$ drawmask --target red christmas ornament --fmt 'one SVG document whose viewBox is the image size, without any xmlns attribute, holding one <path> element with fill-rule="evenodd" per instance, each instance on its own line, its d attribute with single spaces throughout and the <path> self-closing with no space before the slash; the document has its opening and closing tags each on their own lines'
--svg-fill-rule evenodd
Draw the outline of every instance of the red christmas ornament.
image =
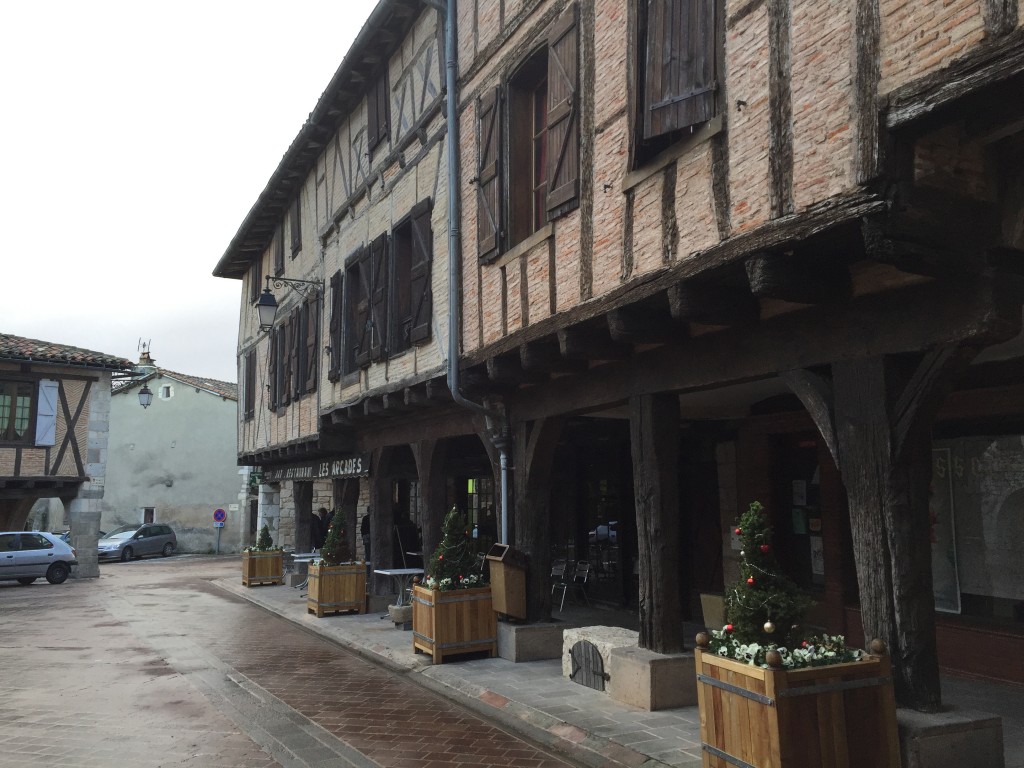
<svg viewBox="0 0 1024 768">
<path fill-rule="evenodd" d="M 439 560 L 443 560 L 443 555 L 439 555 L 438 558 Z"/>
<path fill-rule="evenodd" d="M 754 578 L 752 577 L 748 577 L 747 581 L 748 585 L 753 585 L 755 582 Z"/>
<path fill-rule="evenodd" d="M 742 529 L 738 527 L 735 530 L 735 534 L 737 535 L 741 535 L 742 533 Z"/>
<path fill-rule="evenodd" d="M 764 553 L 768 553 L 770 549 L 770 545 L 766 544 L 762 544 L 761 546 L 760 544 L 760 551 Z"/>
<path fill-rule="evenodd" d="M 732 624 L 727 624 L 724 628 L 726 632 L 732 632 L 734 628 Z"/>
<path fill-rule="evenodd" d="M 808 643 L 805 639 L 803 642 L 802 640 L 802 647 L 806 648 L 807 646 L 808 648 Z"/>
</svg>

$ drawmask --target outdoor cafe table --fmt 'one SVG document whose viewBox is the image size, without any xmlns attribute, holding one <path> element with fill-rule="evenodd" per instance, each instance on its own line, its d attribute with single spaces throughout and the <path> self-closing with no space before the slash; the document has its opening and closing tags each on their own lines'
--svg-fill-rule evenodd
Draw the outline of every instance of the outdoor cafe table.
<svg viewBox="0 0 1024 768">
<path fill-rule="evenodd" d="M 404 605 L 404 597 L 405 593 L 409 588 L 413 577 L 424 573 L 423 568 L 395 568 L 393 569 L 374 569 L 373 573 L 393 578 L 398 588 L 398 594 L 396 604 L 398 607 Z"/>
</svg>

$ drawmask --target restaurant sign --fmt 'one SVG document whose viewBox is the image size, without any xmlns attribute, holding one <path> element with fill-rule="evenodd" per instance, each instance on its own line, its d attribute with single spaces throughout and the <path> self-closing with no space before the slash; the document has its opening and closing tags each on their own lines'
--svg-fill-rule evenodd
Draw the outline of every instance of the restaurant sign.
<svg viewBox="0 0 1024 768">
<path fill-rule="evenodd" d="M 369 476 L 370 470 L 370 454 L 366 453 L 348 458 L 294 465 L 264 470 L 262 483 L 272 483 L 284 481 L 293 481 L 346 478 Z"/>
</svg>

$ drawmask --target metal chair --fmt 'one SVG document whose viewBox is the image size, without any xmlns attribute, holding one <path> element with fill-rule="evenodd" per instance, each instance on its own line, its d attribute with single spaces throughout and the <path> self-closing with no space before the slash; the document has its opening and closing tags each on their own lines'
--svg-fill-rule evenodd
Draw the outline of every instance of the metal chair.
<svg viewBox="0 0 1024 768">
<path fill-rule="evenodd" d="M 586 592 L 586 584 L 588 580 L 591 568 L 590 562 L 585 561 L 577 561 L 570 586 L 572 592 L 578 592 L 583 595 L 584 600 L 588 607 L 590 607 L 589 598 Z M 563 595 L 563 604 L 564 602 L 564 593 Z"/>
<path fill-rule="evenodd" d="M 565 596 L 571 585 L 571 564 L 564 560 L 555 560 L 552 564 L 551 574 L 552 584 L 551 594 L 553 594 L 560 589 L 562 590 L 560 605 L 560 612 L 564 606 Z"/>
</svg>

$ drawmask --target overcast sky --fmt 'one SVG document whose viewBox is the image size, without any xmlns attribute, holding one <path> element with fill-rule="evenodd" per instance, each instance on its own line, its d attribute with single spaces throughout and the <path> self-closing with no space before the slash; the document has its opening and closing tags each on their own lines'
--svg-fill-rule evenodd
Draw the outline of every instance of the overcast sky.
<svg viewBox="0 0 1024 768">
<path fill-rule="evenodd" d="M 158 365 L 181 373 L 236 381 L 235 359 L 241 282 L 212 277 L 213 269 L 341 61 L 377 0 L 299 0 L 286 4 L 257 0 L 181 0 L 165 3 L 120 0 L 7 2 L 0 14 L 0 219 L 2 230 L 0 332 L 67 344 L 137 360 L 139 339 L 149 342 Z"/>
</svg>

